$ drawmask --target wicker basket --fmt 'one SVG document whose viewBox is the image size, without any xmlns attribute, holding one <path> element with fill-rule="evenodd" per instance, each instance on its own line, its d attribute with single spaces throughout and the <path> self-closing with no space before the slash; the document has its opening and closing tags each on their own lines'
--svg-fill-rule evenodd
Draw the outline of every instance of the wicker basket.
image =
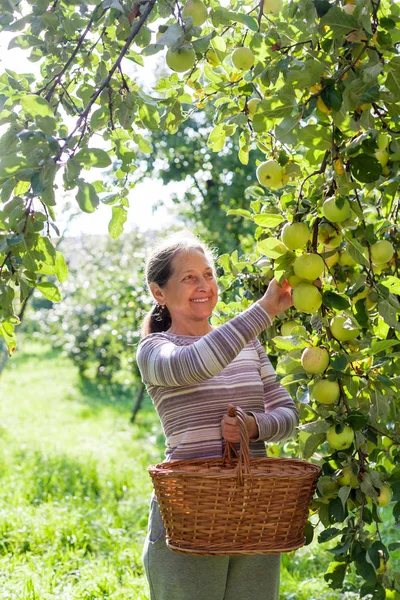
<svg viewBox="0 0 400 600">
<path fill-rule="evenodd" d="M 241 427 L 240 455 L 236 453 L 235 446 L 227 442 L 224 457 L 215 459 L 199 459 L 166 462 L 148 467 L 166 530 L 168 547 L 174 551 L 196 555 L 272 554 L 292 551 L 304 545 L 304 531 L 309 512 L 309 507 L 322 469 L 318 466 L 302 460 L 283 458 L 250 458 L 248 434 L 243 411 L 230 405 L 228 411 L 229 416 L 237 416 Z"/>
</svg>

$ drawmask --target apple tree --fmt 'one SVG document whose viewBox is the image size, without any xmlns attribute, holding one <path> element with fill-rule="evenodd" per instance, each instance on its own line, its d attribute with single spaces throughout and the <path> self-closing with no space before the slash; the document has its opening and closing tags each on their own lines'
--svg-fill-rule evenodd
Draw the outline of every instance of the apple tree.
<svg viewBox="0 0 400 600">
<path fill-rule="evenodd" d="M 390 504 L 396 524 L 400 522 L 400 498 L 398 369 L 400 336 L 398 252 L 400 96 L 400 6 L 387 0 L 245 0 L 189 0 L 185 3 L 168 0 L 73 0 L 32 0 L 19 4 L 1 0 L 0 28 L 16 33 L 9 46 L 25 49 L 31 61 L 40 63 L 40 78 L 6 69 L 0 78 L 0 117 L 2 128 L 0 174 L 2 209 L 0 215 L 0 330 L 12 355 L 16 345 L 14 300 L 23 302 L 32 286 L 54 302 L 62 299 L 56 283 L 37 281 L 41 274 L 64 277 L 63 255 L 54 250 L 55 209 L 63 190 L 73 194 L 82 212 L 94 212 L 101 202 L 111 207 L 110 234 L 116 238 L 122 233 L 140 152 L 152 153 L 148 132 L 176 133 L 181 123 L 207 106 L 211 128 L 204 140 L 204 152 L 222 153 L 235 139 L 239 161 L 253 173 L 253 180 L 246 190 L 247 208 L 237 208 L 237 215 L 255 224 L 254 248 L 243 257 L 238 252 L 220 257 L 222 291 L 236 290 L 232 301 L 220 304 L 220 319 L 231 315 L 254 300 L 260 288 L 272 275 L 291 284 L 294 304 L 289 320 L 275 323 L 267 344 L 275 357 L 278 376 L 298 402 L 302 424 L 298 442 L 290 441 L 285 451 L 321 462 L 323 471 L 308 530 L 310 540 L 317 520 L 324 526 L 319 542 L 334 542 L 332 562 L 325 577 L 333 589 L 341 589 L 347 573 L 354 569 L 362 582 L 359 595 L 378 600 L 400 594 L 400 574 L 390 567 L 390 554 L 400 543 L 387 544 L 380 533 L 380 507 Z M 151 93 L 140 85 L 140 68 L 154 69 L 155 64 L 164 65 Z M 87 169 L 98 169 L 98 180 L 89 182 Z M 255 149 L 263 154 L 254 165 Z"/>
</svg>

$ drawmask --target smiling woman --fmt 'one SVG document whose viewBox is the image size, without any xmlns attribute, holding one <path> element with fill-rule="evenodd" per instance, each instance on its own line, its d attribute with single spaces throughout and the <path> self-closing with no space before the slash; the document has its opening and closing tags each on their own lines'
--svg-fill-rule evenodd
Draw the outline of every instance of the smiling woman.
<svg viewBox="0 0 400 600">
<path fill-rule="evenodd" d="M 264 296 L 250 307 L 223 325 L 213 328 L 208 321 L 218 300 L 218 289 L 215 275 L 214 252 L 192 234 L 170 236 L 162 245 L 153 250 L 146 266 L 147 284 L 156 304 L 144 319 L 141 338 L 136 355 L 141 375 L 160 418 L 166 438 L 166 460 L 222 457 L 226 441 L 239 442 L 240 430 L 238 418 L 226 415 L 230 402 L 243 409 L 249 436 L 251 456 L 266 456 L 265 441 L 279 441 L 292 436 L 298 423 L 297 409 L 289 394 L 276 380 L 276 374 L 257 337 L 271 322 L 272 317 L 288 308 L 292 303 L 289 284 L 283 283 L 281 287 L 273 280 Z M 225 600 L 277 600 L 279 592 L 280 555 L 193 556 L 176 553 L 166 546 L 166 536 L 157 501 L 153 495 L 150 508 L 149 529 L 144 548 L 143 559 L 151 591 L 151 600 Z"/>
</svg>

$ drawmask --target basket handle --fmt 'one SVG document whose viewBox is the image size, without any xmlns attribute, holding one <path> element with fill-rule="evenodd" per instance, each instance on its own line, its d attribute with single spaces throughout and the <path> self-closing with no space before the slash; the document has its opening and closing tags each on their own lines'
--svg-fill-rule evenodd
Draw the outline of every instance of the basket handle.
<svg viewBox="0 0 400 600">
<path fill-rule="evenodd" d="M 246 422 L 246 413 L 239 407 L 235 407 L 229 403 L 228 408 L 228 415 L 231 417 L 237 417 L 240 425 L 240 449 L 239 456 L 234 445 L 234 444 L 228 441 L 226 443 L 223 459 L 224 466 L 227 461 L 231 462 L 233 457 L 239 458 L 237 467 L 238 485 L 244 485 L 243 474 L 251 475 L 250 466 L 249 435 Z"/>
</svg>

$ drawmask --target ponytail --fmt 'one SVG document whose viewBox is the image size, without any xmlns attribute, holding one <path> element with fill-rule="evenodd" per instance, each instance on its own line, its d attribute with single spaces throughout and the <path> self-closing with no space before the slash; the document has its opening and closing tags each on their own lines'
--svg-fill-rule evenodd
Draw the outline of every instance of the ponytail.
<svg viewBox="0 0 400 600">
<path fill-rule="evenodd" d="M 169 311 L 167 307 L 157 304 L 147 313 L 142 322 L 140 331 L 142 337 L 149 335 L 150 333 L 154 333 L 166 331 L 171 327 L 171 316 Z"/>
</svg>

